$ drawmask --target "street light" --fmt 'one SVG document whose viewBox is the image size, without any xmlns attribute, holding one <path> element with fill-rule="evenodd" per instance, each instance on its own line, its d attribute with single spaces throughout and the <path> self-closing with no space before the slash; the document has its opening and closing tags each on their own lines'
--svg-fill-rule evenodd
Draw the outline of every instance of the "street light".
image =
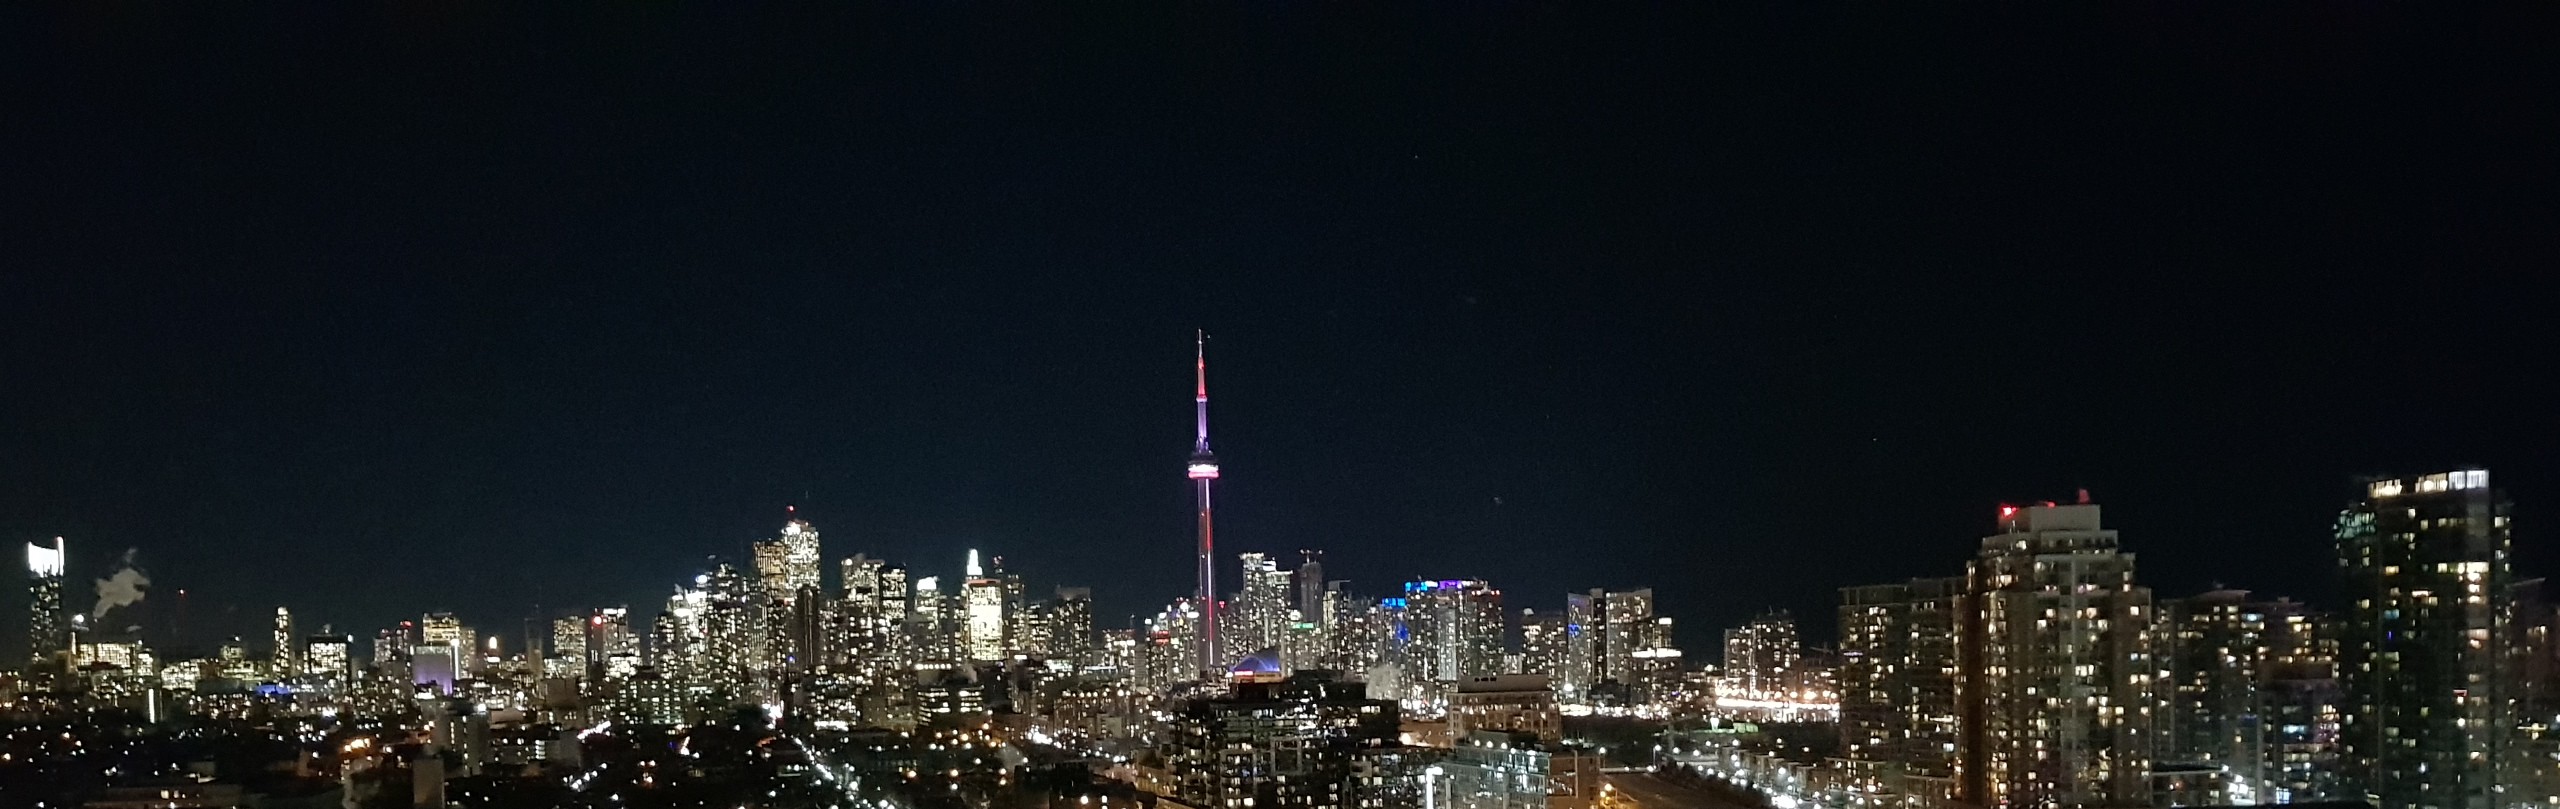
<svg viewBox="0 0 2560 809">
<path fill-rule="evenodd" d="M 1424 809 L 1438 809 L 1436 802 L 1436 779 L 1445 773 L 1441 766 L 1435 764 L 1427 767 L 1424 773 L 1425 777 L 1425 804 Z"/>
</svg>

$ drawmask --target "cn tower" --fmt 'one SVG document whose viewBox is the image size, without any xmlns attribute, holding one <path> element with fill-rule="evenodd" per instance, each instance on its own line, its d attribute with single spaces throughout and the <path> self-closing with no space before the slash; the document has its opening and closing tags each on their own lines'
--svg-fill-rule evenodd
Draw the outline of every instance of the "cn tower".
<svg viewBox="0 0 2560 809">
<path fill-rule="evenodd" d="M 1215 682 L 1223 666 L 1218 644 L 1217 594 L 1214 583 L 1214 555 L 1212 535 L 1212 483 L 1219 475 L 1218 465 L 1209 445 L 1205 367 L 1205 332 L 1197 332 L 1195 336 L 1196 424 L 1196 442 L 1188 467 L 1188 476 L 1195 483 L 1198 521 L 1198 595 L 1200 610 L 1199 642 L 1201 671 L 1205 679 Z"/>
</svg>

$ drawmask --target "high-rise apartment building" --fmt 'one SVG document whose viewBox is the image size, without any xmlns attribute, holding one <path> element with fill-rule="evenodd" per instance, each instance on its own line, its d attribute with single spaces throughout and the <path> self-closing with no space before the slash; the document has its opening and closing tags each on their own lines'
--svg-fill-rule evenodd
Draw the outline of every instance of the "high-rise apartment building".
<svg viewBox="0 0 2560 809">
<path fill-rule="evenodd" d="M 1090 589 L 1081 587 L 1058 587 L 1055 592 L 1055 602 L 1050 614 L 1049 640 L 1053 656 L 1066 662 L 1072 672 L 1099 664 L 1093 619 L 1093 606 Z"/>
<path fill-rule="evenodd" d="M 1287 807 L 1294 809 L 1357 809 L 1364 785 L 1355 778 L 1355 760 L 1361 751 L 1393 746 L 1400 716 L 1393 701 L 1369 698 L 1362 683 L 1340 681 L 1303 674 L 1280 682 L 1240 681 L 1231 693 L 1192 700 L 1178 707 L 1165 750 L 1166 768 L 1175 781 L 1173 792 L 1185 805 L 1216 808 Z"/>
<path fill-rule="evenodd" d="M 1606 647 L 1604 637 L 1608 626 L 1605 609 L 1606 599 L 1604 591 L 1595 589 L 1587 593 L 1569 593 L 1566 598 L 1561 658 L 1556 676 L 1560 701 L 1571 704 L 1588 704 L 1594 687 L 1606 678 L 1605 671 Z"/>
<path fill-rule="evenodd" d="M 1719 694 L 1754 701 L 1791 701 L 1806 685 L 1800 678 L 1801 668 L 1798 663 L 1802 649 L 1793 618 L 1784 611 L 1773 611 L 1756 617 L 1742 626 L 1727 629 L 1724 639 L 1724 665 Z"/>
<path fill-rule="evenodd" d="M 1961 725 L 1959 799 L 1987 807 L 2105 807 L 2149 804 L 2155 677 L 2152 593 L 2134 582 L 2134 556 L 2121 550 L 2117 532 L 2102 527 L 2098 505 L 2080 504 L 2001 508 L 2000 532 L 1984 538 L 1970 568 L 1967 620 L 1959 625 L 1960 661 L 1956 683 Z"/>
<path fill-rule="evenodd" d="M 1906 583 L 1844 588 L 1839 620 L 1841 637 L 1838 681 L 1844 758 L 1855 763 L 1874 784 L 1933 805 L 1953 798 L 1960 729 L 1955 684 L 1958 667 L 1958 625 L 1968 582 L 1962 576 L 1912 580 Z"/>
<path fill-rule="evenodd" d="M 2541 796 L 2540 809 L 2560 808 L 2560 609 L 2546 592 L 2548 581 L 2538 578 L 2515 582 L 2509 591 L 2511 622 L 2508 646 L 2512 661 L 2510 677 L 2516 688 L 2513 699 L 2516 728 L 2503 783 L 2509 794 L 2526 797 Z"/>
<path fill-rule="evenodd" d="M 65 577 L 65 547 L 63 538 L 57 536 L 50 545 L 27 543 L 27 569 L 29 593 L 28 659 L 40 663 L 67 652 L 70 641 L 63 596 Z"/>
<path fill-rule="evenodd" d="M 1296 590 L 1295 605 L 1303 617 L 1309 620 L 1318 620 L 1323 612 L 1324 597 L 1328 586 L 1322 563 L 1323 551 L 1312 549 L 1301 549 L 1302 562 L 1295 571 L 1294 584 Z"/>
<path fill-rule="evenodd" d="M 704 591 L 706 602 L 703 621 L 705 628 L 697 663 L 697 675 L 719 678 L 738 678 L 762 667 L 767 659 L 766 604 L 757 579 L 724 562 L 697 579 L 697 587 Z M 590 644 L 590 658 L 599 664 L 606 653 L 600 645 Z"/>
<path fill-rule="evenodd" d="M 1649 587 L 1629 591 L 1605 593 L 1600 602 L 1603 624 L 1599 662 L 1592 674 L 1595 682 L 1612 682 L 1631 685 L 1637 678 L 1636 652 L 1653 647 L 1649 628 L 1655 621 L 1654 593 Z"/>
<path fill-rule="evenodd" d="M 2332 797 L 2337 766 L 2334 642 L 2318 617 L 2297 601 L 2253 601 L 2245 590 L 2221 590 L 2160 603 L 2160 628 L 2155 640 L 2162 673 L 2155 727 L 2159 763 L 2224 772 L 2240 797 L 2269 802 L 2296 802 Z"/>
<path fill-rule="evenodd" d="M 1404 643 L 1402 653 L 1406 676 L 1413 682 L 1451 683 L 1500 674 L 1505 647 L 1505 624 L 1500 591 L 1480 580 L 1426 580 L 1406 583 L 1403 600 Z"/>
<path fill-rule="evenodd" d="M 1521 636 L 1521 673 L 1546 675 L 1561 690 L 1566 658 L 1569 626 L 1564 613 L 1523 608 L 1520 614 Z"/>
<path fill-rule="evenodd" d="M 294 622 L 288 608 L 281 606 L 276 608 L 273 625 L 272 667 L 276 677 L 288 677 L 301 672 L 303 668 L 301 659 L 300 634 L 296 632 Z"/>
<path fill-rule="evenodd" d="M 2508 809 L 2510 798 L 2498 784 L 2512 725 L 2507 659 L 2510 532 L 2508 502 L 2491 485 L 2488 471 L 2474 469 L 2368 482 L 2364 499 L 2343 510 L 2335 527 L 2348 607 L 2342 639 L 2341 668 L 2347 697 L 2341 733 L 2342 754 L 2349 784 L 2382 809 Z"/>
<path fill-rule="evenodd" d="M 1220 627 L 1230 652 L 1240 656 L 1258 653 L 1266 649 L 1282 650 L 1278 657 L 1287 658 L 1284 647 L 1291 622 L 1293 592 L 1290 572 L 1282 569 L 1264 553 L 1245 553 L 1239 555 L 1242 567 L 1238 593 L 1226 626 Z"/>
</svg>

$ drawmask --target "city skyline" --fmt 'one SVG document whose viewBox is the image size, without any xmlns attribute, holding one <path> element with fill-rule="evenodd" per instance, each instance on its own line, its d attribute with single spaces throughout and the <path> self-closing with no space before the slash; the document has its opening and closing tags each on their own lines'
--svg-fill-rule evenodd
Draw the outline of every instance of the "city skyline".
<svg viewBox="0 0 2560 809">
<path fill-rule="evenodd" d="M 767 588 L 778 593 L 803 585 L 842 586 L 840 581 L 825 572 L 834 562 L 850 558 L 842 554 L 822 559 L 815 538 L 821 533 L 806 520 L 795 502 L 781 507 L 785 522 L 778 536 L 761 536 L 700 557 L 703 566 L 694 573 L 707 573 L 717 566 L 735 566 L 767 579 Z M 1194 570 L 1199 579 L 1193 593 L 1215 581 L 1215 570 L 1277 554 L 1277 550 L 1232 550 L 1222 557 L 1213 555 L 1209 537 L 1208 483 L 1218 475 L 1217 463 L 1209 452 L 1207 412 L 1206 357 L 1208 334 L 1196 330 L 1193 380 L 1195 441 L 1188 463 L 1194 494 L 1198 552 Z M 140 628 L 144 637 L 157 637 L 185 648 L 199 648 L 242 635 L 238 619 L 248 617 L 263 621 L 262 615 L 226 615 L 232 626 L 180 625 L 187 618 L 184 605 L 167 606 L 151 600 L 146 596 L 120 606 L 124 611 L 110 615 L 102 605 L 93 617 L 105 622 L 99 627 L 113 632 L 126 625 Z M 1496 586 L 1513 586 L 1514 602 L 1535 609 L 1563 606 L 1549 603 L 1541 594 L 1568 598 L 1595 584 L 1583 581 L 1572 582 L 1564 589 L 1527 590 L 1471 572 L 1484 566 L 1483 560 L 1436 561 L 1405 558 L 1386 563 L 1404 565 L 1415 570 L 1412 574 L 1349 582 L 1358 591 L 1392 592 L 1398 581 L 1427 581 L 1450 575 L 1491 580 Z M 510 620 L 544 622 L 563 614 L 580 615 L 592 606 L 638 607 L 637 616 L 651 616 L 655 596 L 645 595 L 628 598 L 607 597 L 586 602 L 552 603 L 532 602 L 527 611 L 513 619 L 483 613 L 489 608 L 434 601 L 427 610 L 437 614 L 469 611 L 473 620 L 498 626 Z M 1712 618 L 1699 621 L 1694 611 L 1681 609 L 1680 591 L 1710 589 L 1649 580 L 1607 582 L 1595 585 L 1602 589 L 1654 588 L 1667 585 L 1676 594 L 1664 614 L 1687 616 L 1685 644 L 1697 649 L 1713 647 L 1717 633 L 1747 623 L 1748 618 L 1720 624 Z M 1149 611 L 1162 602 L 1160 588 L 1131 588 L 1104 586 L 1101 602 L 1110 605 L 1100 617 L 1125 616 L 1125 624 L 1102 622 L 1099 627 L 1141 628 Z M 2286 577 L 2277 575 L 2275 584 L 2237 583 L 2218 577 L 2201 586 L 2168 589 L 2174 595 L 2237 588 L 2306 598 L 2321 604 L 2331 600 L 2333 580 L 2311 579 L 2311 586 L 2284 590 Z M 978 568 L 979 544 L 971 543 L 960 576 L 952 576 L 928 559 L 911 562 L 866 546 L 853 555 L 867 556 L 918 571 L 915 575 L 974 582 L 980 574 Z M 1811 626 L 1820 628 L 1826 615 L 1820 600 L 1800 593 L 1776 598 L 1761 607 L 1751 608 L 1754 615 L 1766 608 L 1782 612 L 1809 605 L 1816 608 L 1801 611 L 1814 617 Z M 134 561 L 139 549 L 128 547 L 96 577 L 103 594 L 107 577 L 144 572 Z M 1028 546 L 1053 555 L 1043 561 L 1053 563 L 1073 560 L 1072 550 L 1035 541 Z M 2052 504 L 2053 500 L 2000 500 L 1996 516 L 2005 521 L 2017 505 Z M 1218 650 L 1214 645 L 1201 647 L 1201 658 L 1234 657 L 1246 650 L 1232 649 Z M 1091 582 L 1044 578 L 1040 586 L 1092 588 Z M 162 588 L 181 595 L 190 589 L 185 579 L 165 579 Z M 1224 599 L 1238 593 L 1240 585 L 1220 587 L 1220 611 L 1228 608 Z M 355 614 L 381 617 L 380 605 L 349 611 Z M 2350 490 L 2361 490 L 2367 479 L 2389 475 L 2358 475 Z M 50 563 L 61 569 L 75 554 L 57 554 Z M 1857 586 L 1854 582 L 1842 581 L 1815 593 Z M 2082 503 L 2092 496 L 2085 486 L 2075 492 Z M 1205 624 L 1197 629 L 1205 639 L 1217 632 Z M 61 599 L 67 605 L 80 605 L 85 599 L 77 596 Z M 84 580 L 81 572 L 72 570 L 67 578 L 73 582 Z M 1834 636 L 1818 628 L 1810 635 L 1816 639 Z M 1278 545 L 1305 545 L 1310 543 L 1282 540 Z M 227 612 L 238 613 L 238 605 L 224 605 Z M 574 579 L 549 581 L 553 584 L 574 583 Z M 2299 587 L 2305 581 L 2296 576 L 2291 583 Z M 118 600 L 132 599 L 130 588 Z M 163 635 L 184 629 L 184 636 Z M 413 606 L 407 615 L 416 615 L 421 611 Z M 30 545 L 31 565 L 36 546 Z M 278 627 L 279 638 L 288 630 Z M 1378 569 L 1372 557 L 1370 570 Z M 252 613 L 265 608 L 253 605 Z"/>
<path fill-rule="evenodd" d="M 724 551 L 702 555 L 702 567 L 694 573 L 709 573 L 716 567 L 735 566 L 767 579 L 767 587 L 778 593 L 803 585 L 843 586 L 841 581 L 825 572 L 834 562 L 851 558 L 843 555 L 821 559 L 816 539 L 820 532 L 806 520 L 795 502 L 781 507 L 785 521 L 779 535 L 753 538 Z M 1206 369 L 1207 331 L 1196 331 L 1193 376 L 1195 443 L 1188 460 L 1189 478 L 1193 483 L 1198 551 L 1194 569 L 1198 579 L 1194 594 L 1218 580 L 1214 571 L 1238 563 L 1249 565 L 1278 551 L 1254 550 L 1230 551 L 1222 557 L 1213 554 L 1209 533 L 1208 483 L 1218 476 L 1217 462 L 1209 452 Z M 121 612 L 110 615 L 102 600 L 93 617 L 104 622 L 99 628 L 117 632 L 124 624 L 140 629 L 143 637 L 157 636 L 186 648 L 199 648 L 244 635 L 236 628 L 206 627 L 180 624 L 186 617 L 183 604 L 167 608 L 145 596 L 136 600 L 128 588 L 117 598 Z M 541 622 L 566 614 L 582 614 L 592 606 L 626 608 L 638 603 L 639 617 L 652 614 L 653 596 L 643 596 L 625 599 L 603 598 L 583 605 L 533 602 L 527 611 L 513 619 L 480 614 L 481 609 L 462 609 L 480 622 L 501 624 L 509 620 Z M 1105 587 L 1102 602 L 1113 605 L 1101 616 L 1125 615 L 1125 624 L 1099 623 L 1100 628 L 1143 628 L 1148 612 L 1162 600 L 1154 590 L 1124 590 L 1120 587 Z M 2169 589 L 2173 596 L 2234 588 L 2308 598 L 2318 606 L 2334 599 L 2333 580 L 2311 579 L 2311 586 L 2293 590 L 2282 590 L 2283 575 L 2273 587 L 2215 578 L 2203 586 Z M 1482 562 L 1439 562 L 1407 559 L 1389 563 L 1418 568 L 1411 575 L 1350 582 L 1355 588 L 1391 592 L 1398 581 L 1430 581 L 1444 575 L 1471 576 L 1466 567 Z M 873 558 L 919 571 L 916 575 L 974 582 L 980 574 L 978 561 L 981 548 L 974 544 L 966 549 L 967 562 L 960 567 L 961 576 L 950 576 L 930 561 L 920 560 L 910 563 L 892 555 Z M 1684 642 L 1694 648 L 1711 648 L 1718 633 L 1749 623 L 1745 617 L 1728 623 L 1684 621 L 1691 636 Z M 108 577 L 135 575 L 124 571 L 144 572 L 134 561 L 139 549 L 129 547 L 119 553 L 115 561 L 99 571 L 97 585 L 104 594 Z M 1794 594 L 1753 609 L 1754 616 L 1766 608 L 1785 613 L 1789 608 L 1809 604 L 1818 608 L 1803 611 L 1814 617 L 1812 625 L 1820 628 L 1826 615 L 1819 601 Z M 1532 609 L 1560 606 L 1535 596 L 1540 593 L 1570 598 L 1592 583 L 1576 581 L 1563 590 L 1515 591 L 1515 604 L 1527 604 Z M 1997 507 L 1997 519 L 2006 521 L 2019 505 L 2054 504 L 2054 500 L 2002 500 Z M 1245 650 L 1221 649 L 1212 641 L 1195 647 L 1204 660 L 1234 657 Z M 1629 582 L 1611 582 L 1599 585 L 1601 589 L 1655 588 L 1663 583 L 1644 580 Z M 48 563 L 62 577 L 75 554 L 56 550 Z M 1220 599 L 1214 606 L 1223 612 L 1242 584 L 1218 588 Z M 2389 479 L 2391 475 L 2366 474 L 2352 477 L 2351 490 L 2362 490 L 2373 479 Z M 1083 581 L 1043 580 L 1042 587 L 1070 587 L 1090 589 L 1092 584 Z M 1212 625 L 1202 621 L 1198 630 L 1203 639 L 1214 638 L 1227 619 Z M 428 610 L 434 614 L 451 614 L 459 605 L 438 601 Z M 182 580 L 171 580 L 164 588 L 182 596 L 190 587 Z M 1666 615 L 1695 615 L 1681 609 L 1676 596 Z M 57 597 L 66 606 L 84 603 L 84 597 Z M 2075 492 L 2081 503 L 2089 502 L 2090 492 L 2084 485 Z M 81 572 L 69 569 L 67 579 L 72 582 L 84 580 Z M 1833 590 L 1859 586 L 1846 581 L 1833 585 Z M 360 614 L 380 612 L 380 606 L 352 611 Z M 1815 631 L 1813 638 L 1833 637 L 1835 633 Z M 36 545 L 29 544 L 30 564 L 34 564 Z M 857 551 L 854 556 L 877 553 L 877 548 Z M 1071 554 L 1046 560 L 1055 562 L 1073 558 Z M 227 612 L 237 612 L 237 605 L 225 605 Z M 289 631 L 279 625 L 277 638 Z M 282 613 L 289 606 L 277 608 L 280 622 Z M 263 621 L 263 614 L 247 616 Z M 1308 543 L 1282 541 L 1281 545 Z M 1062 550 L 1052 546 L 1041 550 Z"/>
<path fill-rule="evenodd" d="M 808 538 L 808 546 L 800 552 L 809 555 L 809 583 L 831 590 L 849 585 L 848 581 L 827 571 L 841 563 L 848 565 L 864 559 L 904 570 L 909 577 L 966 581 L 981 577 L 981 547 L 966 548 L 960 561 L 945 567 L 939 562 L 926 559 L 912 560 L 877 555 L 872 549 L 827 550 L 823 557 L 815 538 L 824 532 L 806 518 L 796 503 L 781 509 L 780 539 Z M 235 640 L 255 634 L 193 628 L 188 637 L 172 639 L 160 634 L 171 616 L 155 613 L 149 618 L 97 608 L 100 599 L 56 596 L 64 615 L 85 619 L 98 614 L 97 628 L 122 635 L 128 624 L 141 629 L 143 636 L 177 641 L 181 649 L 206 649 L 227 639 Z M 657 601 L 665 596 L 665 581 L 646 594 L 627 599 L 601 601 L 590 604 L 551 604 L 515 617 L 479 613 L 472 610 L 456 610 L 441 604 L 412 610 L 378 623 L 387 624 L 408 620 L 420 614 L 451 615 L 464 611 L 475 625 L 498 627 L 520 621 L 544 623 L 559 617 L 585 615 L 591 609 L 636 607 L 635 620 L 655 614 Z M 758 556 L 778 537 L 766 536 L 740 541 L 731 553 L 705 556 L 701 566 L 692 570 L 671 572 L 665 579 L 681 589 L 685 580 L 712 573 L 715 568 L 734 568 L 751 577 L 764 562 Z M 2270 589 L 2217 579 L 2207 587 L 2189 590 L 2164 589 L 2162 598 L 2200 596 L 2220 591 L 2257 592 L 2268 597 L 2298 600 L 2313 608 L 2340 609 L 2336 594 L 2321 591 L 2335 586 L 2314 587 L 2308 593 Z M 1783 616 L 1790 612 L 1786 607 L 1767 607 L 1727 623 L 1687 627 L 1678 645 L 1707 649 L 1732 642 L 1730 633 L 1772 613 Z M 85 574 L 66 565 L 68 540 L 57 536 L 39 558 L 41 543 L 28 543 L 29 567 L 32 575 L 41 563 L 53 578 L 66 582 L 58 587 L 64 592 L 83 592 L 76 584 Z M 1093 625 L 1099 630 L 1143 629 L 1147 611 L 1169 599 L 1189 598 L 1189 593 L 1170 594 L 1150 591 L 1141 593 L 1116 593 L 1112 601 L 1140 605 L 1131 609 L 1120 623 L 1098 622 Z M 1525 591 L 1513 587 L 1510 606 L 1559 614 L 1586 587 L 1579 585 L 1564 591 Z M 1391 595 L 1409 582 L 1434 582 L 1435 575 L 1419 575 L 1366 582 L 1350 581 L 1357 593 L 1370 596 Z M 2056 500 L 2024 500 L 1997 504 L 1986 524 L 2003 524 L 2022 508 L 2039 505 L 2051 507 Z M 1231 572 L 1240 564 L 1249 567 L 1255 561 L 1280 554 L 1251 550 L 1226 553 L 1215 562 Z M 1840 591 L 1859 589 L 1864 584 L 1844 581 L 1812 599 L 1820 607 L 1830 607 Z M 97 586 L 104 587 L 108 578 L 122 571 L 133 570 L 129 553 L 99 572 Z M 1604 584 L 1596 590 L 1634 590 L 1648 594 L 1666 585 L 1650 582 Z M 1079 590 L 1091 595 L 1092 585 L 1042 578 L 1037 589 Z M 1247 585 L 1240 582 L 1222 587 L 1221 605 L 1231 605 Z M 1821 633 L 1808 638 L 1808 646 L 1827 647 L 1838 639 L 1835 633 Z M 1516 613 L 1506 612 L 1509 637 L 1518 641 L 1521 627 Z M 1666 614 L 1677 615 L 1682 588 L 1676 584 L 1667 586 L 1675 595 Z M 2406 476 L 2374 476 L 2369 480 L 2360 480 L 2355 489 L 2368 490 L 2376 480 L 2389 481 Z M 1811 626 L 1824 626 L 1827 608 L 1809 611 Z M 275 607 L 274 621 L 283 621 L 284 612 L 300 605 L 289 603 Z M 268 626 L 270 615 L 262 608 L 254 617 L 256 626 Z M 358 625 L 332 621 L 328 625 L 343 633 Z M 116 605 L 117 610 L 151 602 L 146 598 Z M 2077 492 L 2081 504 L 2091 503 L 2091 494 L 2085 488 Z M 1017 575 L 1027 570 L 1037 573 L 1039 566 L 1016 567 L 1010 572 Z M 279 637 L 285 637 L 289 630 L 281 623 L 273 624 Z M 501 631 L 512 649 L 521 639 Z M 2141 545 L 2139 538 L 2126 550 L 2139 553 Z M 2450 474 L 2486 475 L 2485 469 Z M 183 583 L 170 586 L 172 593 L 188 589 Z M 1295 589 L 1287 591 L 1291 606 L 1295 606 Z M 1321 556 L 1327 553 L 1321 549 L 1300 549 Z M 1224 656 L 1232 657 L 1243 652 L 1229 648 Z M 1507 587 L 1500 580 L 1488 580 L 1495 587 Z M 2325 540 L 2333 545 L 2337 540 L 2333 532 Z M 1000 562 L 1002 554 L 987 554 Z M 803 580 L 794 577 L 794 586 Z M 2145 575 L 2146 584 L 2154 577 Z M 1802 619 L 1790 618 L 1791 624 Z"/>
</svg>

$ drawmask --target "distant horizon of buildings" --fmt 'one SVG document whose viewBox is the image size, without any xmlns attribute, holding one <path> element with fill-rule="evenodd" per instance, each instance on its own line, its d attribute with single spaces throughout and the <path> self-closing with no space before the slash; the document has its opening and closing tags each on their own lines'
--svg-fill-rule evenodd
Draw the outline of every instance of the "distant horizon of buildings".
<svg viewBox="0 0 2560 809">
<path fill-rule="evenodd" d="M 1320 550 L 1285 566 L 1265 552 L 1236 554 L 1236 589 L 1221 601 L 1224 676 L 1256 679 L 1335 671 L 1411 718 L 1448 715 L 1462 691 L 1504 676 L 1538 675 L 1565 714 L 1716 715 L 1838 723 L 1843 743 L 1831 786 L 1919 807 L 2177 805 L 2179 794 L 2235 801 L 2371 796 L 2389 808 L 2513 809 L 2512 791 L 2559 785 L 2560 661 L 2551 649 L 2560 609 L 2510 569 L 2510 507 L 2482 469 L 2374 480 L 2333 526 L 2340 576 L 2354 599 L 2334 612 L 2232 589 L 2163 600 L 2136 580 L 2133 556 L 2091 501 L 2004 508 L 1961 575 L 1841 588 L 1838 647 L 1810 648 L 1788 614 L 1775 610 L 1725 630 L 1722 667 L 1703 666 L 1676 646 L 1652 588 L 1565 593 L 1560 609 L 1508 609 L 1501 589 L 1477 579 L 1413 580 L 1384 595 L 1355 595 L 1347 581 L 1326 579 Z M 615 709 L 663 719 L 721 700 L 784 706 L 837 726 L 912 725 L 940 712 L 984 708 L 979 670 L 1033 664 L 1060 676 L 1166 695 L 1197 689 L 1201 609 L 1185 596 L 1128 631 L 1095 627 L 1090 589 L 1067 587 L 1033 598 L 1001 559 L 970 552 L 955 587 L 860 553 L 840 559 L 829 577 L 817 528 L 793 513 L 777 533 L 750 545 L 751 570 L 722 563 L 678 586 L 653 618 L 616 605 L 556 618 L 509 642 L 440 612 L 375 632 L 369 659 L 351 634 L 304 630 L 290 609 L 277 608 L 263 659 L 235 639 L 209 658 L 162 662 L 137 640 L 81 633 L 62 603 L 64 540 L 28 546 L 31 638 L 51 638 L 24 659 L 69 662 L 73 674 L 148 673 L 167 685 L 197 681 L 284 682 L 313 694 L 389 705 L 426 693 L 463 696 L 533 712 L 563 702 L 543 683 L 563 680 Z"/>
</svg>

